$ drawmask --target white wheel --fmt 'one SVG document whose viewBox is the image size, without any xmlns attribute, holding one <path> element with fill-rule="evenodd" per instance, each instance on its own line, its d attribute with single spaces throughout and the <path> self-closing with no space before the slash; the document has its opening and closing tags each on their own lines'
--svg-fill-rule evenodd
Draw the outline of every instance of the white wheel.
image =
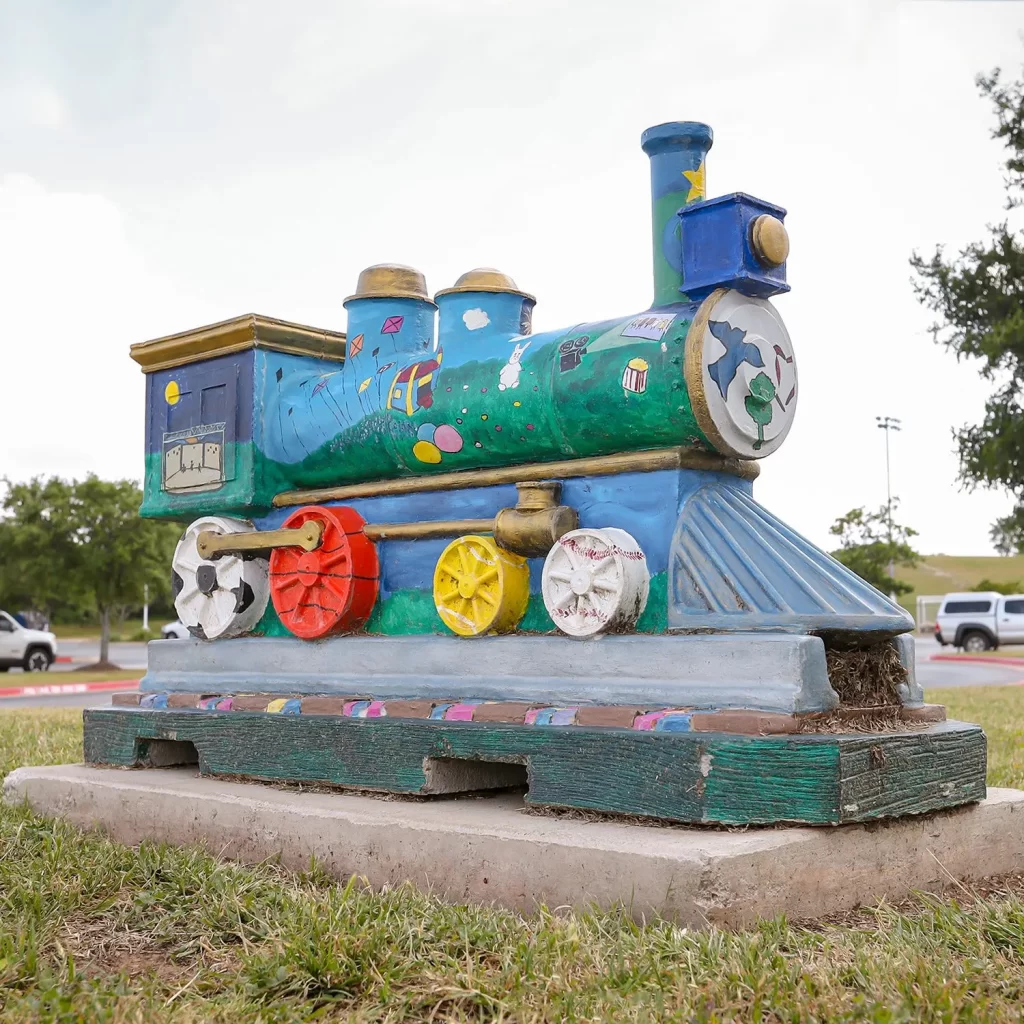
<svg viewBox="0 0 1024 1024">
<path fill-rule="evenodd" d="M 172 563 L 172 590 L 179 619 L 192 635 L 204 640 L 237 636 L 251 630 L 264 614 L 269 597 L 268 562 L 266 558 L 227 553 L 213 560 L 203 559 L 198 552 L 197 541 L 202 530 L 225 534 L 253 532 L 253 524 L 243 520 L 211 516 L 193 522 L 177 545 Z"/>
<path fill-rule="evenodd" d="M 633 627 L 647 604 L 650 577 L 643 551 L 631 535 L 617 528 L 584 528 L 571 531 L 560 538 L 548 553 L 542 572 L 542 594 L 547 611 L 559 629 L 570 636 L 583 637 L 609 632 L 629 631 Z"/>
</svg>

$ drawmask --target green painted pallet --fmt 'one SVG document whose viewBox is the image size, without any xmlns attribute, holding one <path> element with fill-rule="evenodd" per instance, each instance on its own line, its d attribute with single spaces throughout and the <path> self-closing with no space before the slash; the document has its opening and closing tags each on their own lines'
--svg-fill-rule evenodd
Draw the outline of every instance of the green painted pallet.
<svg viewBox="0 0 1024 1024">
<path fill-rule="evenodd" d="M 393 718 L 357 719 L 338 716 L 138 709 L 116 707 L 85 710 L 85 759 L 88 763 L 146 768 L 197 761 L 200 774 L 241 776 L 259 780 L 320 783 L 405 794 L 430 795 L 528 783 L 528 803 L 664 818 L 689 823 L 745 824 L 783 822 L 837 824 L 926 812 L 981 800 L 985 797 L 986 739 L 979 726 L 947 721 L 922 730 L 871 734 L 812 733 L 781 736 L 744 736 L 719 733 L 655 733 L 612 728 L 542 727 Z"/>
</svg>

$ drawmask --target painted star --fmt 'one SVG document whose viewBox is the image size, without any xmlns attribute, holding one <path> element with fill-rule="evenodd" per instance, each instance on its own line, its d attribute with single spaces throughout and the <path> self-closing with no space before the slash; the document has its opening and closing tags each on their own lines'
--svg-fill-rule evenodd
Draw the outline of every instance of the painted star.
<svg viewBox="0 0 1024 1024">
<path fill-rule="evenodd" d="M 764 368 L 764 359 L 758 346 L 745 341 L 746 330 L 734 328 L 727 322 L 709 321 L 709 328 L 713 336 L 723 344 L 726 350 L 722 356 L 708 367 L 709 375 L 718 387 L 723 399 L 727 399 L 729 387 L 736 375 L 741 363 L 746 362 L 757 368 Z"/>
<path fill-rule="evenodd" d="M 702 161 L 696 170 L 688 171 L 683 171 L 682 174 L 690 184 L 690 188 L 686 197 L 686 203 L 703 199 L 705 195 L 705 163 Z"/>
</svg>

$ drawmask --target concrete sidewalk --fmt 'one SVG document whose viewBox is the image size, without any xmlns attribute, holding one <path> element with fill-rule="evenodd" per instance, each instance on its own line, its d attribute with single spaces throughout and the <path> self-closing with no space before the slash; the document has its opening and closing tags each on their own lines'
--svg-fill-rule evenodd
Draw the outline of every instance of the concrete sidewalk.
<svg viewBox="0 0 1024 1024">
<path fill-rule="evenodd" d="M 784 912 L 793 920 L 812 919 L 886 899 L 898 900 L 913 890 L 941 888 L 956 880 L 1024 871 L 1024 791 L 992 790 L 982 804 L 921 817 L 837 827 L 788 827 L 733 830 L 645 826 L 605 819 L 588 821 L 526 813 L 521 796 L 510 794 L 465 799 L 401 800 L 346 793 L 316 793 L 197 777 L 194 768 L 131 770 L 66 765 L 15 769 L 4 781 L 4 800 L 27 803 L 39 814 L 62 817 L 81 827 L 98 827 L 118 841 L 132 845 L 146 839 L 177 844 L 202 843 L 218 855 L 253 863 L 278 856 L 287 868 L 305 869 L 312 855 L 335 877 L 365 876 L 376 887 L 409 881 L 455 902 L 483 902 L 528 911 L 537 907 L 626 905 L 637 918 L 657 913 L 686 925 L 743 925 Z"/>
</svg>

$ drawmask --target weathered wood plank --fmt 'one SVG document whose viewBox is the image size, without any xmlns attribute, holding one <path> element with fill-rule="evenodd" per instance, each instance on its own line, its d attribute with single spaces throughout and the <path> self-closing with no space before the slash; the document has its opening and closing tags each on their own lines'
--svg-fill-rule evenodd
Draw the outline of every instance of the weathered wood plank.
<svg viewBox="0 0 1024 1024">
<path fill-rule="evenodd" d="M 955 722 L 942 722 L 924 731 L 851 737 L 840 749 L 841 820 L 860 820 L 922 812 L 950 806 L 950 800 L 959 803 L 984 799 L 986 791 L 987 740 L 982 730 Z"/>
<path fill-rule="evenodd" d="M 412 718 L 357 719 L 331 715 L 278 715 L 234 711 L 225 713 L 112 707 L 85 711 L 85 760 L 94 764 L 143 765 L 154 740 L 194 743 L 203 774 L 248 776 L 257 779 L 303 781 L 421 795 L 442 789 L 431 782 L 445 776 L 444 792 L 453 792 L 452 773 L 437 771 L 451 758 L 468 764 L 456 776 L 463 790 L 501 785 L 501 774 L 473 771 L 468 762 L 524 764 L 528 771 L 529 802 L 672 819 L 685 822 L 734 824 L 790 821 L 823 824 L 918 812 L 979 800 L 984 796 L 984 735 L 978 727 L 953 722 L 906 734 L 803 734 L 783 736 L 745 736 L 716 733 L 656 733 L 622 729 L 527 727 L 504 723 L 459 723 Z"/>
</svg>

